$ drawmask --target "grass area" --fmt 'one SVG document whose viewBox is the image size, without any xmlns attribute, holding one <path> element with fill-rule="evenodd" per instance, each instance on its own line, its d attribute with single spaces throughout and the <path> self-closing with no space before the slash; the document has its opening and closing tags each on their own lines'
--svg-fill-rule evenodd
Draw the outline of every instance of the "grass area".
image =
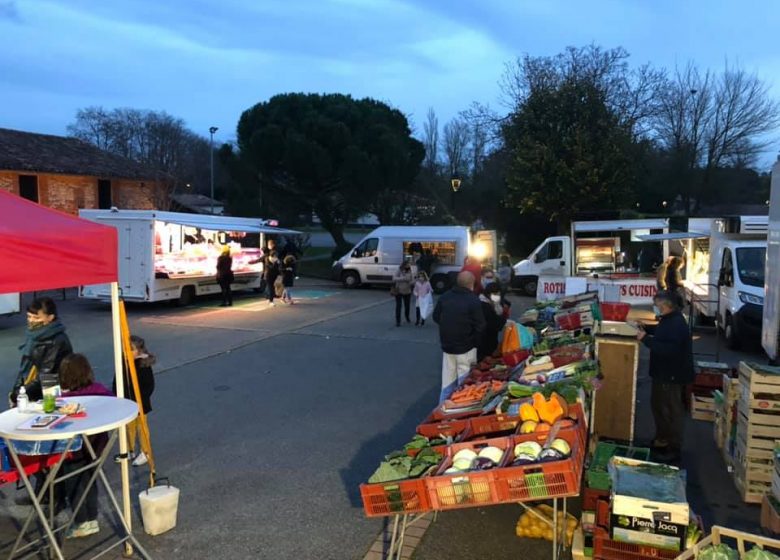
<svg viewBox="0 0 780 560">
<path fill-rule="evenodd" d="M 330 256 L 333 250 L 333 247 L 310 247 L 304 252 L 303 257 L 306 258 L 313 258 L 324 257 L 325 255 Z"/>
<path fill-rule="evenodd" d="M 320 258 L 322 259 L 306 260 L 299 261 L 298 273 L 300 276 L 325 279 L 331 279 L 332 260 L 329 258 Z M 329 248 L 327 252 L 331 252 Z"/>
</svg>

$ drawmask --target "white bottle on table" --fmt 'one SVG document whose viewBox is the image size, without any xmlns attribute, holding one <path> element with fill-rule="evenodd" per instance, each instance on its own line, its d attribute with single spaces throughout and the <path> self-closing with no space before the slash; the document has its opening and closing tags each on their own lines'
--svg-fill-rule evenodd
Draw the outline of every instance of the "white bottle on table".
<svg viewBox="0 0 780 560">
<path fill-rule="evenodd" d="M 17 406 L 18 412 L 23 413 L 21 412 L 26 412 L 29 404 L 29 399 L 27 395 L 25 387 L 21 386 L 18 393 L 17 398 Z"/>
</svg>

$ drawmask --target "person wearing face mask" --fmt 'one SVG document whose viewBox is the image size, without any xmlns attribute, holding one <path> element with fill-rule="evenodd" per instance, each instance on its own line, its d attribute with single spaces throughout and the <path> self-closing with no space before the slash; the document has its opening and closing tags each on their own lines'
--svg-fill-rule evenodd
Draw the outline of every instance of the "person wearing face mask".
<svg viewBox="0 0 780 560">
<path fill-rule="evenodd" d="M 404 314 L 407 323 L 410 323 L 410 308 L 413 280 L 413 276 L 410 263 L 405 260 L 396 272 L 393 279 L 393 290 L 396 302 L 395 311 L 396 326 L 401 327 L 401 306 L 403 302 Z"/>
<path fill-rule="evenodd" d="M 482 283 L 483 289 L 487 289 L 487 286 L 497 281 L 496 275 L 494 270 L 490 266 L 483 271 L 482 278 Z"/>
<path fill-rule="evenodd" d="M 654 328 L 641 325 L 637 338 L 650 349 L 649 374 L 652 381 L 651 394 L 651 407 L 656 429 L 656 436 L 652 444 L 658 455 L 657 460 L 664 462 L 676 462 L 680 460 L 685 422 L 685 411 L 684 402 L 686 385 L 694 381 L 694 370 L 691 334 L 687 323 L 678 306 L 677 294 L 667 291 L 661 291 L 654 296 L 654 303 L 660 311 L 660 321 Z"/>
<path fill-rule="evenodd" d="M 52 389 L 59 385 L 59 367 L 64 358 L 74 352 L 64 326 L 59 320 L 55 303 L 51 298 L 44 297 L 33 300 L 27 308 L 27 322 L 26 341 L 19 347 L 22 355 L 16 379 L 9 396 L 13 407 L 20 389 L 23 385 L 30 401 L 36 401 L 42 398 L 44 389 Z"/>
<path fill-rule="evenodd" d="M 497 282 L 492 282 L 484 287 L 483 293 L 479 297 L 481 306 L 485 320 L 485 328 L 481 335 L 481 340 L 477 350 L 477 358 L 479 362 L 484 358 L 492 355 L 498 347 L 498 337 L 499 333 L 506 323 L 506 319 L 501 299 L 500 286 Z"/>
</svg>

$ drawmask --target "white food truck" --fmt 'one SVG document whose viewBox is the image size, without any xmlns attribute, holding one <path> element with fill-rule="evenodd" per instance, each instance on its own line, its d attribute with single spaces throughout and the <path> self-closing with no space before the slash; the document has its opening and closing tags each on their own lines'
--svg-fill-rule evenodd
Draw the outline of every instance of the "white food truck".
<svg viewBox="0 0 780 560">
<path fill-rule="evenodd" d="M 705 235 L 691 237 L 686 242 L 686 261 L 684 281 L 689 300 L 697 314 L 716 321 L 730 348 L 737 348 L 743 340 L 757 341 L 760 337 L 764 300 L 764 279 L 767 245 L 768 216 L 736 216 L 736 217 L 711 219 L 693 218 L 689 220 L 688 232 L 700 232 Z"/>
<path fill-rule="evenodd" d="M 780 219 L 780 158 L 773 166 L 771 177 L 769 218 L 768 227 L 767 254 L 765 272 L 765 294 L 762 321 L 762 345 L 772 365 L 777 365 L 780 360 Z"/>
<path fill-rule="evenodd" d="M 256 218 L 243 218 L 142 210 L 79 210 L 81 218 L 115 227 L 118 231 L 119 255 L 119 284 L 122 297 L 128 301 L 149 302 L 176 300 L 182 305 L 188 305 L 196 296 L 220 293 L 220 288 L 216 281 L 216 262 L 224 246 L 230 246 L 234 273 L 233 289 L 263 289 L 261 257 L 266 235 L 298 235 L 296 231 L 267 226 L 264 221 Z M 82 298 L 108 301 L 110 297 L 110 285 L 103 284 L 80 287 L 79 294 Z"/>
<path fill-rule="evenodd" d="M 669 220 L 664 218 L 649 219 L 572 222 L 570 236 L 556 236 L 547 238 L 525 259 L 515 264 L 513 286 L 540 300 L 554 299 L 565 294 L 567 290 L 567 278 L 570 285 L 577 283 L 589 291 L 599 291 L 601 298 L 607 301 L 621 301 L 633 304 L 651 304 L 653 296 L 656 292 L 656 275 L 652 266 L 661 262 L 667 256 L 668 246 L 659 242 L 648 242 L 641 239 L 643 235 L 669 233 Z M 574 282 L 570 279 L 581 279 Z"/>
<path fill-rule="evenodd" d="M 334 279 L 341 281 L 345 287 L 352 288 L 364 284 L 374 284 L 387 285 L 392 283 L 393 275 L 405 258 L 414 261 L 422 252 L 429 251 L 436 257 L 436 262 L 431 271 L 431 285 L 438 294 L 444 291 L 453 283 L 453 278 L 462 268 L 466 256 L 477 257 L 481 262 L 496 265 L 497 241 L 495 231 L 490 230 L 472 231 L 469 227 L 451 226 L 382 226 L 372 231 L 348 253 L 333 263 L 332 273 Z"/>
</svg>

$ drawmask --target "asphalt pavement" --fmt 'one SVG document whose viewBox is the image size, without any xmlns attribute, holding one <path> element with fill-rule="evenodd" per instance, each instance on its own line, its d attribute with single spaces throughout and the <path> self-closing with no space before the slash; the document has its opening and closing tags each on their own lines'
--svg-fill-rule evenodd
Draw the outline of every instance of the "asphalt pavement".
<svg viewBox="0 0 780 560">
<path fill-rule="evenodd" d="M 218 298 L 201 301 L 189 309 L 161 304 L 129 306 L 130 330 L 146 338 L 149 348 L 158 355 L 153 411 L 149 419 L 159 476 L 167 476 L 182 491 L 177 529 L 155 538 L 143 535 L 136 505 L 135 531 L 154 558 L 362 559 L 384 526 L 383 519 L 365 519 L 358 490 L 386 453 L 403 445 L 436 403 L 440 381 L 440 353 L 435 325 L 395 327 L 392 301 L 384 290 L 360 289 L 348 292 L 331 283 L 304 281 L 296 288 L 302 297 L 296 305 L 270 307 L 253 293 L 237 297 L 235 308 L 218 308 Z M 441 513 L 425 534 L 414 557 L 421 560 L 488 557 L 495 559 L 548 558 L 549 544 L 517 539 L 513 534 L 520 506 L 503 506 Z M 757 528 L 758 508 L 742 506 L 713 442 L 711 423 L 689 421 L 684 465 L 689 471 L 689 498 L 704 520 L 752 530 Z M 89 356 L 101 381 L 111 385 L 112 367 L 109 307 L 71 299 L 59 304 L 75 349 Z M 11 385 L 23 336 L 23 317 L 0 318 L 0 384 Z M 6 550 L 27 508 L 14 504 L 15 489 L 0 487 L 0 502 L 7 514 L 0 517 L 0 555 Z M 638 438 L 650 438 L 652 427 L 648 405 L 649 380 L 641 375 L 638 417 Z M 110 520 L 104 519 L 101 535 L 67 545 L 72 552 L 93 548 L 110 535 Z M 146 486 L 146 471 L 135 467 L 132 474 L 134 499 Z M 696 340 L 702 349 L 713 341 L 707 335 Z M 118 482 L 118 467 L 108 466 L 114 480 Z M 516 311 L 530 301 L 516 298 Z M 745 354 L 725 356 L 735 361 Z"/>
</svg>

